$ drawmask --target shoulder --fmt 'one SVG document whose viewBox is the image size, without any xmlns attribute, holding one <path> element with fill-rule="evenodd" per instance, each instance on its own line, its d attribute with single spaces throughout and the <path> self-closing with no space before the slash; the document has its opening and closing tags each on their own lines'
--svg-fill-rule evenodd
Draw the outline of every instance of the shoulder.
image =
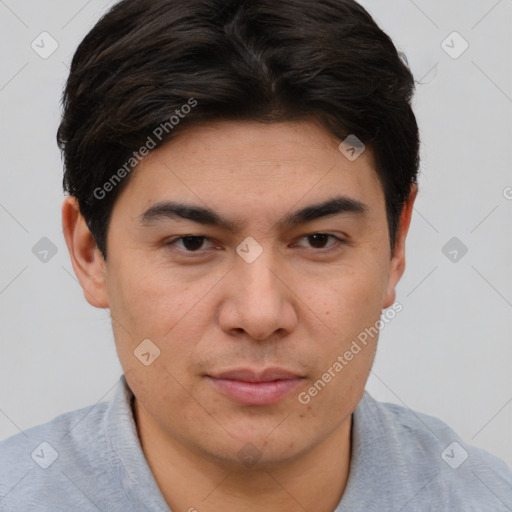
<svg viewBox="0 0 512 512">
<path fill-rule="evenodd" d="M 512 486 L 512 467 L 508 465 L 498 457 L 478 447 L 465 443 L 451 427 L 439 418 L 395 404 L 376 401 L 372 399 L 374 407 L 385 421 L 396 433 L 407 448 L 411 449 L 414 455 L 420 455 L 428 459 L 433 458 L 442 468 L 446 465 L 452 468 L 462 466 L 470 457 L 473 464 L 480 463 L 485 464 L 509 479 Z"/>
<path fill-rule="evenodd" d="M 61 511 L 62 495 L 70 496 L 77 509 L 88 510 L 91 505 L 84 496 L 80 496 L 79 488 L 83 481 L 83 474 L 91 474 L 91 469 L 102 465 L 101 452 L 107 452 L 106 440 L 102 426 L 109 403 L 101 403 L 63 414 L 44 424 L 28 429 L 0 442 L 0 512 L 15 510 L 41 510 L 41 497 L 44 496 L 44 502 L 49 504 L 48 510 Z"/>
<path fill-rule="evenodd" d="M 380 461 L 381 471 L 389 471 L 389 476 L 384 480 L 387 486 L 393 486 L 398 493 L 403 495 L 404 510 L 436 510 L 463 509 L 468 511 L 491 510 L 512 510 L 512 468 L 499 458 L 478 447 L 465 443 L 452 428 L 438 418 L 395 404 L 380 402 L 365 393 L 354 419 L 359 421 L 358 431 L 367 441 L 361 440 L 360 448 L 367 461 L 371 455 Z"/>
</svg>

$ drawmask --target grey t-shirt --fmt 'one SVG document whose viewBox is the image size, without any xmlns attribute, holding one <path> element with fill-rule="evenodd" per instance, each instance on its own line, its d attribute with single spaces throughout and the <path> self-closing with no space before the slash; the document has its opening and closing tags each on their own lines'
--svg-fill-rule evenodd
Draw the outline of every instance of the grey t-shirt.
<svg viewBox="0 0 512 512">
<path fill-rule="evenodd" d="M 131 409 L 132 394 L 125 379 L 122 375 L 112 403 L 102 403 L 64 414 L 47 423 L 18 434 L 0 443 L 0 512 L 6 512 L 133 511 L 169 512 L 169 508 L 162 496 L 141 449 Z M 334 512 L 403 512 L 440 511 L 489 512 L 512 511 L 512 469 L 499 459 L 480 449 L 467 445 L 446 425 L 438 419 L 392 404 L 377 402 L 366 391 L 353 415 L 352 456 L 349 478 L 343 498 Z"/>
</svg>

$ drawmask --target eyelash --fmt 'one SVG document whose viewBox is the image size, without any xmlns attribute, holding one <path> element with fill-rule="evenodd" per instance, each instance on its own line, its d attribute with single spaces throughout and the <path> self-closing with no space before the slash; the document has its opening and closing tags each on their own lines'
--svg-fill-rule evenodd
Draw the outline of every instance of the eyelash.
<svg viewBox="0 0 512 512">
<path fill-rule="evenodd" d="M 342 245 L 347 243 L 346 241 L 332 234 L 328 233 L 319 232 L 303 235 L 300 240 L 316 235 L 320 235 L 327 236 L 335 240 L 335 242 L 326 248 L 318 249 L 311 249 L 317 253 L 327 253 L 333 250 L 338 248 Z M 175 250 L 177 247 L 176 243 L 186 238 L 196 239 L 200 239 L 209 240 L 208 236 L 198 235 L 186 235 L 170 240 L 164 244 L 172 250 Z M 176 249 L 188 255 L 201 254 L 205 252 L 200 250 L 194 251 L 188 251 L 184 249 Z"/>
</svg>

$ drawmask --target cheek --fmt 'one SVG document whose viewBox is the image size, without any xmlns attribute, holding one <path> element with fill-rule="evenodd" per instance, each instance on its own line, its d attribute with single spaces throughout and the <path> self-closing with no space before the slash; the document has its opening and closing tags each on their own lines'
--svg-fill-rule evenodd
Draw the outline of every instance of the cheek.
<svg viewBox="0 0 512 512">
<path fill-rule="evenodd" d="M 111 278 L 110 288 L 115 298 L 111 309 L 113 314 L 117 314 L 120 319 L 124 319 L 137 334 L 148 337 L 162 338 L 184 315 L 200 294 L 200 290 L 194 293 L 189 285 L 180 283 L 179 275 L 168 270 L 155 268 L 145 271 L 144 266 L 140 264 L 129 268 L 125 265 L 117 267 L 117 271 Z"/>
<path fill-rule="evenodd" d="M 361 330 L 376 322 L 379 318 L 382 311 L 382 302 L 386 287 L 386 267 L 372 259 L 368 261 L 361 260 L 357 265 L 348 266 L 332 273 L 332 278 L 329 285 L 318 291 L 319 303 L 324 304 L 325 316 L 328 325 L 332 325 L 333 330 L 345 339 L 349 336 L 356 336 Z"/>
<path fill-rule="evenodd" d="M 189 371 L 195 348 L 201 337 L 201 318 L 205 318 L 205 312 L 201 310 L 201 294 L 204 290 L 196 290 L 191 286 L 182 286 L 175 277 L 171 279 L 171 273 L 154 271 L 146 274 L 139 272 L 118 273 L 112 280 L 112 287 L 115 291 L 115 299 L 111 313 L 113 318 L 112 322 L 118 355 L 129 385 L 139 399 L 155 417 L 168 411 L 168 403 L 173 403 L 182 410 L 182 415 L 192 414 L 193 410 L 188 392 L 194 392 L 194 383 L 190 378 Z M 145 365 L 143 354 L 149 351 L 159 355 L 149 364 Z M 149 339 L 155 345 L 141 351 L 142 342 Z M 167 418 L 168 423 L 173 418 Z"/>
<path fill-rule="evenodd" d="M 302 390 L 300 409 L 304 417 L 321 424 L 323 428 L 335 428 L 357 404 L 362 396 L 374 360 L 379 332 L 377 327 L 381 314 L 382 279 L 377 272 L 347 273 L 333 282 L 319 304 L 324 304 L 325 322 L 330 328 L 330 335 L 325 341 L 321 355 L 307 388 Z"/>
<path fill-rule="evenodd" d="M 191 368 L 197 359 L 197 353 L 211 324 L 209 324 L 214 306 L 211 301 L 212 290 L 220 277 L 215 274 L 194 279 L 185 279 L 182 274 L 174 269 L 153 267 L 150 271 L 129 272 L 126 268 L 112 277 L 111 286 L 115 294 L 112 310 L 113 326 L 118 353 L 124 368 L 132 368 L 139 373 L 141 364 L 134 357 L 134 351 L 143 340 L 150 339 L 158 348 L 160 354 L 151 367 L 169 373 L 184 384 L 191 385 L 190 378 Z M 169 383 L 172 389 L 172 378 Z"/>
</svg>

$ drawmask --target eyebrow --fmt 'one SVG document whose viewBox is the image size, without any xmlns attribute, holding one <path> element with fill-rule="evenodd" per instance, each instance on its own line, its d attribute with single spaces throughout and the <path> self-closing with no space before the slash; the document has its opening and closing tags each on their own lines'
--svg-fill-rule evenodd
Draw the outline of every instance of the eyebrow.
<svg viewBox="0 0 512 512">
<path fill-rule="evenodd" d="M 141 225 L 148 226 L 162 220 L 185 219 L 201 224 L 220 227 L 233 232 L 240 231 L 243 226 L 240 222 L 236 222 L 228 219 L 210 208 L 171 201 L 164 201 L 154 204 L 137 217 Z M 370 208 L 359 200 L 344 196 L 338 196 L 316 204 L 309 205 L 286 215 L 283 219 L 278 222 L 278 227 L 291 227 L 323 218 L 343 214 L 354 214 L 361 216 L 367 213 Z"/>
</svg>

